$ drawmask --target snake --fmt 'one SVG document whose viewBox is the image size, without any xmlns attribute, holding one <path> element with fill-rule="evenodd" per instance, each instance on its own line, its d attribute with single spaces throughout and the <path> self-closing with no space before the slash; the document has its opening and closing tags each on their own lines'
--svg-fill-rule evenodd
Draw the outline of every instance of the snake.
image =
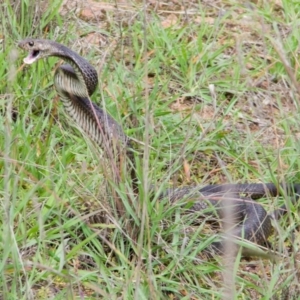
<svg viewBox="0 0 300 300">
<path fill-rule="evenodd" d="M 24 64 L 31 64 L 43 58 L 54 57 L 62 59 L 67 64 L 60 65 L 56 70 L 54 76 L 54 86 L 63 104 L 66 113 L 83 132 L 105 152 L 117 160 L 125 153 L 133 164 L 131 141 L 117 121 L 108 113 L 93 102 L 90 98 L 98 86 L 98 75 L 96 70 L 87 60 L 71 49 L 61 44 L 51 40 L 43 39 L 26 38 L 18 43 L 19 47 L 28 52 L 28 56 L 24 59 Z M 195 186 L 190 186 L 175 188 L 169 188 L 160 195 L 160 199 L 167 197 L 172 205 L 183 199 L 192 203 L 188 210 L 193 213 L 205 211 L 210 207 L 214 208 L 219 218 L 224 219 L 227 200 L 234 200 L 234 205 L 230 215 L 235 226 L 232 232 L 234 236 L 253 242 L 261 246 L 268 245 L 268 239 L 272 232 L 271 215 L 267 213 L 263 206 L 254 200 L 267 196 L 275 197 L 279 195 L 297 197 L 300 193 L 300 184 L 283 184 L 279 185 L 271 183 L 247 183 L 243 184 L 214 184 L 203 187 Z M 218 253 L 222 253 L 224 246 L 224 240 L 213 242 L 212 246 Z"/>
</svg>

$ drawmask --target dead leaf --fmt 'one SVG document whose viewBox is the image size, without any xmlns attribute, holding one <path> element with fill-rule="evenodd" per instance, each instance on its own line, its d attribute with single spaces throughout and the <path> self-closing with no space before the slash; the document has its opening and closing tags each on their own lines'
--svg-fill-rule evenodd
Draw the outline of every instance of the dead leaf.
<svg viewBox="0 0 300 300">
<path fill-rule="evenodd" d="M 162 27 L 164 28 L 168 28 L 175 25 L 178 21 L 178 17 L 174 14 L 171 14 L 167 16 L 168 17 L 164 19 L 161 23 Z"/>
<path fill-rule="evenodd" d="M 190 166 L 188 162 L 186 161 L 188 160 L 184 160 L 183 164 L 184 172 L 186 177 L 186 181 L 189 182 L 190 182 L 191 179 L 190 174 L 191 173 L 190 170 Z"/>
</svg>

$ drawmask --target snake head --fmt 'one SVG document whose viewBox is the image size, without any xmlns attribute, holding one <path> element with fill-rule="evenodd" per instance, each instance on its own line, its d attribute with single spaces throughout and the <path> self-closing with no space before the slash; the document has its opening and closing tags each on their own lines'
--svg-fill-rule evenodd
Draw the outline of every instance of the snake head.
<svg viewBox="0 0 300 300">
<path fill-rule="evenodd" d="M 49 55 L 50 45 L 51 45 L 50 41 L 43 40 L 37 39 L 28 38 L 19 42 L 18 45 L 21 49 L 26 50 L 29 52 L 28 56 L 22 61 L 27 64 L 31 64 L 40 59 L 44 57 L 50 56 Z"/>
</svg>

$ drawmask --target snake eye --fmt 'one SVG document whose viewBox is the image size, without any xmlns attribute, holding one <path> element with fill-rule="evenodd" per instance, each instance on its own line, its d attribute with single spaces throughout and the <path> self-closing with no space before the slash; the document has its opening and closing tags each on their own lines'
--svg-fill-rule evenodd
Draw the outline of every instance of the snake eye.
<svg viewBox="0 0 300 300">
<path fill-rule="evenodd" d="M 28 44 L 30 45 L 28 46 L 32 46 L 30 47 L 34 46 L 34 42 L 32 41 L 31 40 Z"/>
</svg>

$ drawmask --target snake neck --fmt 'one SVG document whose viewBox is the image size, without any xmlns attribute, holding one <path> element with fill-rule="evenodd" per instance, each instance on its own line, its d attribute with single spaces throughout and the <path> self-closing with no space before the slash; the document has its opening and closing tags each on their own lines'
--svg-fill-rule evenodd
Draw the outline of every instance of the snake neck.
<svg viewBox="0 0 300 300">
<path fill-rule="evenodd" d="M 77 78 L 81 86 L 79 92 L 77 85 L 75 88 L 78 92 L 78 95 L 78 96 L 87 97 L 92 95 L 96 89 L 98 85 L 98 75 L 94 67 L 90 65 L 88 61 L 79 55 L 75 52 L 63 45 L 52 41 L 51 42 L 49 50 L 48 56 L 52 56 L 59 57 L 65 61 L 70 65 L 64 65 L 58 68 L 67 74 L 71 78 Z M 70 90 L 74 93 L 74 89 Z M 73 88 L 75 86 L 70 86 Z"/>
</svg>

